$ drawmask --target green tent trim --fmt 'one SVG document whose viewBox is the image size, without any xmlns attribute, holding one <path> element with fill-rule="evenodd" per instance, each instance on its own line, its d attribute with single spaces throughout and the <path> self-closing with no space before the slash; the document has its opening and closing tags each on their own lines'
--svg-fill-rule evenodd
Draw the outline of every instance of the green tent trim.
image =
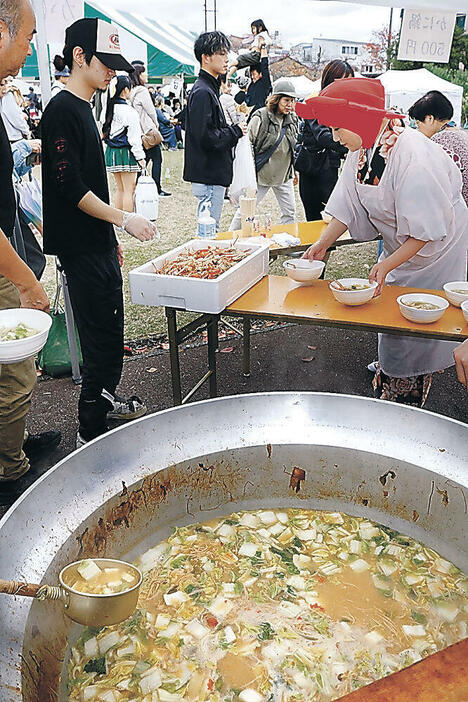
<svg viewBox="0 0 468 702">
<path fill-rule="evenodd" d="M 146 60 L 149 79 L 152 82 L 157 79 L 161 79 L 166 76 L 171 76 L 183 74 L 188 77 L 194 77 L 194 66 L 189 64 L 181 63 L 173 58 L 168 54 L 149 43 L 145 41 L 147 52 Z M 28 56 L 25 64 L 22 70 L 22 77 L 39 79 L 37 53 L 35 47 L 32 46 L 33 52 L 31 56 Z M 91 5 L 85 3 L 85 17 L 96 17 L 105 21 L 112 21 L 110 18 Z M 124 28 L 129 32 L 141 40 L 136 33 L 125 27 Z M 132 17 L 132 22 L 136 24 L 139 21 Z"/>
</svg>

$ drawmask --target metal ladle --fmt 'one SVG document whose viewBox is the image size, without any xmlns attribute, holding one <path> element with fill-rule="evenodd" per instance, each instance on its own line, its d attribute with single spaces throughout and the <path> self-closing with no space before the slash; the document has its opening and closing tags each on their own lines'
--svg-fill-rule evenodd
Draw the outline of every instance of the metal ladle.
<svg viewBox="0 0 468 702">
<path fill-rule="evenodd" d="M 130 588 L 121 592 L 109 594 L 97 594 L 83 593 L 73 589 L 66 583 L 75 582 L 77 566 L 83 561 L 78 561 L 67 565 L 60 571 L 59 578 L 60 586 L 42 585 L 13 581 L 0 580 L 0 593 L 36 598 L 40 601 L 51 600 L 61 600 L 67 616 L 74 621 L 85 626 L 107 626 L 120 623 L 132 615 L 136 608 L 142 579 L 142 575 L 139 569 L 132 565 L 121 560 L 102 558 L 92 558 L 98 566 L 124 568 L 127 572 L 137 577 L 137 583 Z"/>
</svg>

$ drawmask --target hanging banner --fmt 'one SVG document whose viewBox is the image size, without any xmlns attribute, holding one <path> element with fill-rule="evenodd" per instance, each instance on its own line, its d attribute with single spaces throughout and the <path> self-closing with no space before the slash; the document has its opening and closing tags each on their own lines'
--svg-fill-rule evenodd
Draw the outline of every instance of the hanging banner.
<svg viewBox="0 0 468 702">
<path fill-rule="evenodd" d="M 183 87 L 183 78 L 180 78 L 176 77 L 171 79 L 170 86 L 170 92 L 174 93 L 175 96 L 179 98 L 181 94 Z"/>
<path fill-rule="evenodd" d="M 45 0 L 45 19 L 48 44 L 55 43 L 63 44 L 65 33 L 65 29 L 76 20 L 84 17 L 84 0 Z"/>
<path fill-rule="evenodd" d="M 443 63 L 448 63 L 451 49 L 456 19 L 456 13 L 416 9 L 405 9 L 400 36 L 398 60 L 404 60 Z"/>
</svg>

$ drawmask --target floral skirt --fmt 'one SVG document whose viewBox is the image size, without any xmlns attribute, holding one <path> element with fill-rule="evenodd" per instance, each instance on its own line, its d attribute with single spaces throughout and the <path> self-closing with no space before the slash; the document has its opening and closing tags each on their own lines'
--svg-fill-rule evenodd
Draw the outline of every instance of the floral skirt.
<svg viewBox="0 0 468 702">
<path fill-rule="evenodd" d="M 118 148 L 106 146 L 105 159 L 106 167 L 109 172 L 139 172 L 140 168 L 129 147 L 124 147 Z"/>
<path fill-rule="evenodd" d="M 426 402 L 433 380 L 433 374 L 427 374 L 402 378 L 388 376 L 378 367 L 372 383 L 375 398 L 422 408 Z"/>
</svg>

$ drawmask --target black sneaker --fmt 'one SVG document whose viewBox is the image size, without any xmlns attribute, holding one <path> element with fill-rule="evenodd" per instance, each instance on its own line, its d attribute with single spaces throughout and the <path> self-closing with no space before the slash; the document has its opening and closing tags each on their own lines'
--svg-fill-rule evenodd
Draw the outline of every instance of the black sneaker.
<svg viewBox="0 0 468 702">
<path fill-rule="evenodd" d="M 61 443 L 61 433 L 58 431 L 47 431 L 36 434 L 30 434 L 23 445 L 23 451 L 32 463 L 54 450 Z"/>
<path fill-rule="evenodd" d="M 38 465 L 31 465 L 27 473 L 16 479 L 4 479 L 0 480 L 0 505 L 5 506 L 9 506 L 15 501 L 39 478 L 46 472 L 47 468 L 42 468 Z"/>
<path fill-rule="evenodd" d="M 164 191 L 160 191 L 162 192 L 159 192 L 159 196 L 162 197 L 168 197 L 172 196 L 172 194 L 168 192 Z"/>
<path fill-rule="evenodd" d="M 136 395 L 126 399 L 122 398 L 117 395 L 107 397 L 107 393 L 105 397 L 111 400 L 113 407 L 107 414 L 107 418 L 122 421 L 128 421 L 136 419 L 143 416 L 147 413 L 147 408 Z"/>
</svg>

